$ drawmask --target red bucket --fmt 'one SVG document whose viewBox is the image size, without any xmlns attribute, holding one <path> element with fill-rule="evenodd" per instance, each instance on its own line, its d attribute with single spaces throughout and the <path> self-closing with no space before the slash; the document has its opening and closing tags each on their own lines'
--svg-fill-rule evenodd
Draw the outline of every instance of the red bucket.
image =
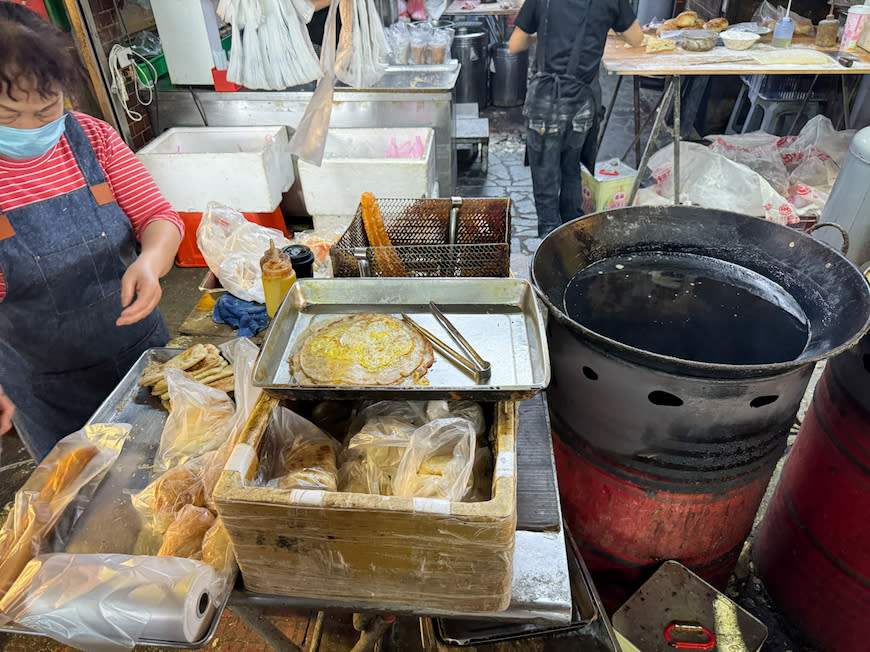
<svg viewBox="0 0 870 652">
<path fill-rule="evenodd" d="M 834 367 L 836 360 L 831 362 L 819 381 L 808 412 L 761 524 L 754 548 L 756 564 L 767 589 L 780 609 L 794 624 L 823 649 L 841 652 L 862 652 L 868 648 L 867 621 L 870 614 L 870 470 L 870 414 L 849 395 L 851 389 L 839 384 Z"/>
</svg>

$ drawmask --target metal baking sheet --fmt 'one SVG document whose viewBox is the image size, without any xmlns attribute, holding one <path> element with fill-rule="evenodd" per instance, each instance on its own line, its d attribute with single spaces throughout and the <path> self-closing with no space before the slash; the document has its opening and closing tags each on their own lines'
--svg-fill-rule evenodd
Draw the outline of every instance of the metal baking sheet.
<svg viewBox="0 0 870 652">
<path fill-rule="evenodd" d="M 64 551 L 74 553 L 103 553 L 138 554 L 137 545 L 141 524 L 138 514 L 131 504 L 130 495 L 144 489 L 150 481 L 150 472 L 168 414 L 161 406 L 160 400 L 150 395 L 150 388 L 138 386 L 138 381 L 147 364 L 152 360 L 163 362 L 180 353 L 182 349 L 162 348 L 151 348 L 143 354 L 94 414 L 86 423 L 129 423 L 132 428 L 119 456 L 95 491 L 65 539 Z M 220 599 L 212 622 L 201 639 L 192 643 L 173 641 L 142 639 L 139 644 L 188 649 L 200 649 L 209 643 L 213 637 L 229 597 L 230 590 Z M 11 624 L 2 626 L 0 631 L 23 634 L 35 634 L 31 630 Z"/>
<path fill-rule="evenodd" d="M 335 279 L 302 279 L 296 282 L 278 312 L 268 332 L 254 371 L 253 384 L 278 398 L 309 399 L 415 399 L 452 397 L 476 400 L 522 400 L 532 397 L 549 384 L 550 370 L 544 322 L 534 291 L 527 281 L 510 278 L 339 278 Z M 436 351 L 434 363 L 426 375 L 430 385 L 397 386 L 299 385 L 291 376 L 288 359 L 297 343 L 310 326 L 326 318 L 365 312 L 387 313 L 398 317 L 403 313 L 456 349 L 450 337 L 428 310 L 429 300 L 435 302 L 480 355 L 492 363 L 492 376 L 487 384 L 478 384 Z"/>
</svg>

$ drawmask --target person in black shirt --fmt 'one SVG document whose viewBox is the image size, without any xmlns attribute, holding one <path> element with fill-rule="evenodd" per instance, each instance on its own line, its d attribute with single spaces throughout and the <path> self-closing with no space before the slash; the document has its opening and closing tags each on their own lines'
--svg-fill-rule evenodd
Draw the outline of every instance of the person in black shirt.
<svg viewBox="0 0 870 652">
<path fill-rule="evenodd" d="M 330 4 L 330 0 L 313 0 L 315 11 L 310 22 L 307 24 L 308 33 L 318 55 L 320 54 L 325 31 L 325 26 Z M 341 22 L 340 13 L 336 11 L 336 35 L 340 34 L 341 28 Z"/>
<path fill-rule="evenodd" d="M 582 215 L 581 162 L 593 170 L 601 102 L 598 72 L 609 29 L 614 29 L 632 48 L 641 45 L 644 36 L 628 0 L 525 0 L 515 22 L 515 28 L 509 40 L 510 52 L 515 53 L 528 49 L 533 34 L 538 34 L 537 53 L 524 107 L 526 123 L 526 140 L 538 221 L 538 233 L 541 238 L 562 224 Z"/>
</svg>

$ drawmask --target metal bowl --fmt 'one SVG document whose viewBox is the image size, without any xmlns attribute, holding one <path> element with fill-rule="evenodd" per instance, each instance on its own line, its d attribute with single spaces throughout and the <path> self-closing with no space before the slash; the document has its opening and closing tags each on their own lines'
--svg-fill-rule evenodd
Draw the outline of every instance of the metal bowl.
<svg viewBox="0 0 870 652">
<path fill-rule="evenodd" d="M 719 36 L 717 32 L 710 30 L 684 30 L 680 37 L 680 45 L 682 49 L 690 51 L 709 51 L 715 46 Z"/>
</svg>

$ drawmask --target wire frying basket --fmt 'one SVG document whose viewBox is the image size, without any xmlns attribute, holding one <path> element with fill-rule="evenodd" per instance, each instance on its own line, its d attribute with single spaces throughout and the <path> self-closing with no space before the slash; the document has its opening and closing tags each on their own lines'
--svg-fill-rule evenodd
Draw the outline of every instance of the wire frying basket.
<svg viewBox="0 0 870 652">
<path fill-rule="evenodd" d="M 381 276 L 444 277 L 508 277 L 510 273 L 510 222 L 511 202 L 510 198 L 465 198 L 419 199 L 388 198 L 378 200 L 386 231 L 393 247 L 372 247 L 368 241 L 359 205 L 352 223 L 330 251 L 334 277 Z"/>
</svg>

